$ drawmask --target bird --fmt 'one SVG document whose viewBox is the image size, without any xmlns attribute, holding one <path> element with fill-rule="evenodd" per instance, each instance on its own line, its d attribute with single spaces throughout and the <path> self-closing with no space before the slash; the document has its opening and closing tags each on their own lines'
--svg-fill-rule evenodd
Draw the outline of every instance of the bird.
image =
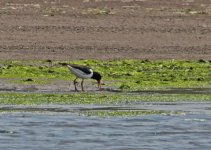
<svg viewBox="0 0 211 150">
<path fill-rule="evenodd" d="M 84 91 L 83 82 L 84 84 L 84 79 L 92 79 L 97 80 L 98 84 L 98 88 L 100 92 L 102 90 L 101 87 L 101 79 L 102 77 L 100 73 L 93 71 L 90 67 L 86 66 L 72 64 L 62 63 L 63 66 L 67 66 L 72 74 L 74 74 L 76 77 L 73 82 L 73 83 L 75 87 L 75 91 L 78 91 L 77 87 L 76 87 L 78 82 L 77 81 L 78 78 L 82 79 L 81 84 L 82 91 Z"/>
</svg>

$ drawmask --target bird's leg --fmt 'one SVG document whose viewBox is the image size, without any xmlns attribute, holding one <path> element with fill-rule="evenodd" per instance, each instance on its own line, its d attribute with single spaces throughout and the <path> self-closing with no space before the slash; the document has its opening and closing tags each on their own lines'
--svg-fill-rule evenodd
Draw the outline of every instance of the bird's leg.
<svg viewBox="0 0 211 150">
<path fill-rule="evenodd" d="M 75 91 L 78 91 L 76 85 L 78 82 L 76 80 L 78 79 L 76 78 L 73 82 L 75 87 Z"/>
<path fill-rule="evenodd" d="M 84 91 L 83 84 L 84 79 L 82 79 L 81 83 L 82 91 Z"/>
</svg>

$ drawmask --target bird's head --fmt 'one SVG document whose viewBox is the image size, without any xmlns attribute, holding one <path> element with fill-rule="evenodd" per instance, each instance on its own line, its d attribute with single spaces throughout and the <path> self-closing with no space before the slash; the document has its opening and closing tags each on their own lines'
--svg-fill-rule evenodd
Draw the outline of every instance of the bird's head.
<svg viewBox="0 0 211 150">
<path fill-rule="evenodd" d="M 102 78 L 101 74 L 97 72 L 93 72 L 93 74 L 92 79 L 93 79 L 97 80 L 98 84 L 98 89 L 101 90 L 102 90 L 101 87 L 101 78 Z"/>
</svg>

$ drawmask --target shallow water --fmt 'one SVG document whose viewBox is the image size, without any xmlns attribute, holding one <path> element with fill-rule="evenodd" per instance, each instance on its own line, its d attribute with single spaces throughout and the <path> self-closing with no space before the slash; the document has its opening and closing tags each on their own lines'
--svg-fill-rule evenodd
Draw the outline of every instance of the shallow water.
<svg viewBox="0 0 211 150">
<path fill-rule="evenodd" d="M 149 149 L 154 149 L 158 150 L 167 149 L 210 149 L 211 145 L 211 103 L 199 103 L 195 102 L 193 103 L 143 103 L 126 106 L 67 106 L 58 105 L 30 107 L 20 106 L 1 106 L 1 109 L 7 110 L 16 109 L 17 112 L 5 112 L 0 114 L 0 149 L 9 150 L 15 149 L 20 150 L 26 149 L 35 150 L 41 149 L 64 150 L 74 149 L 81 150 L 87 149 L 98 150 L 108 150 Z M 112 117 L 87 116 L 81 115 L 81 111 L 87 110 L 91 111 L 95 110 L 133 110 L 151 110 L 178 111 L 182 113 L 170 113 L 124 117 L 120 116 Z"/>
</svg>

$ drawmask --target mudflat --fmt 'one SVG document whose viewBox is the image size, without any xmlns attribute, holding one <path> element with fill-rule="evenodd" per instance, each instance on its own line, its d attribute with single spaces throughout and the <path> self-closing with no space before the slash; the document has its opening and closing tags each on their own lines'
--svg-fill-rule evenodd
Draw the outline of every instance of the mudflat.
<svg viewBox="0 0 211 150">
<path fill-rule="evenodd" d="M 48 59 L 55 60 L 99 59 L 99 60 L 122 59 L 151 59 L 155 60 L 174 59 L 185 59 L 189 60 L 194 59 L 211 59 L 211 5 L 209 0 L 202 0 L 198 1 L 194 0 L 109 0 L 45 0 L 24 0 L 18 1 L 14 0 L 8 1 L 4 0 L 0 2 L 0 60 L 44 60 Z"/>
</svg>

